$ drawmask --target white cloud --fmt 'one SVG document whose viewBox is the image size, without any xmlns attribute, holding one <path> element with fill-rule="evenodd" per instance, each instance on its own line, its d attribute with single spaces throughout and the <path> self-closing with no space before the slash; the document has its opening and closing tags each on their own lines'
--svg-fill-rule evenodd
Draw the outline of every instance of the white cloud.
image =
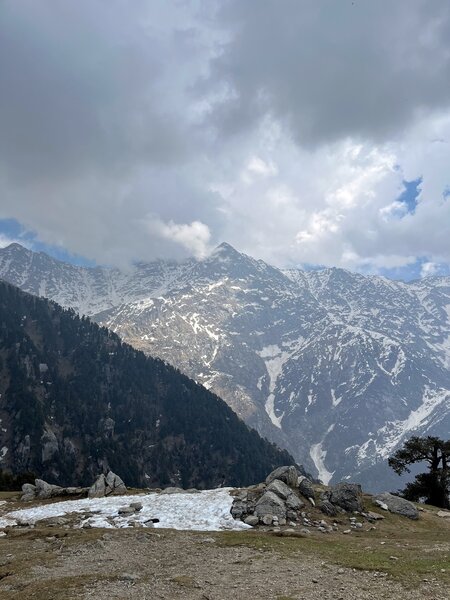
<svg viewBox="0 0 450 600">
<path fill-rule="evenodd" d="M 0 234 L 0 248 L 3 248 L 13 243 L 19 243 L 26 246 L 27 244 L 22 241 L 22 240 L 5 235 L 1 233 Z"/>
<path fill-rule="evenodd" d="M 439 271 L 439 267 L 440 266 L 435 263 L 431 262 L 425 262 L 422 264 L 421 273 L 421 277 L 426 277 L 436 275 Z"/>
<path fill-rule="evenodd" d="M 208 246 L 211 236 L 208 226 L 198 221 L 194 221 L 189 224 L 178 224 L 171 221 L 167 224 L 159 221 L 155 221 L 153 226 L 149 229 L 156 230 L 163 238 L 181 245 L 197 258 L 201 259 L 205 257 L 211 249 Z"/>
</svg>

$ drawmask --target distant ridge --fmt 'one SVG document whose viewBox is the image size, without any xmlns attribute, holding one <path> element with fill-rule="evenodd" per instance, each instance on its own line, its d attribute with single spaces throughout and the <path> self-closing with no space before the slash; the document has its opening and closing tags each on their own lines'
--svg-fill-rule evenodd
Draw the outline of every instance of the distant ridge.
<svg viewBox="0 0 450 600">
<path fill-rule="evenodd" d="M 140 263 L 125 273 L 116 269 L 73 267 L 40 254 L 6 248 L 0 251 L 0 276 L 34 294 L 47 296 L 106 325 L 135 347 L 167 361 L 223 398 L 244 420 L 264 436 L 288 449 L 298 462 L 325 481 L 357 480 L 368 490 L 396 489 L 403 484 L 386 464 L 386 459 L 410 434 L 448 437 L 450 426 L 450 277 L 432 277 L 408 283 L 377 277 L 367 277 L 337 268 L 306 272 L 297 269 L 281 270 L 243 254 L 224 242 L 202 261 Z"/>
<path fill-rule="evenodd" d="M 160 360 L 150 358 L 121 341 L 116 335 L 54 303 L 25 293 L 4 282 L 0 283 L 0 470 L 17 474 L 29 471 L 53 483 L 68 485 L 87 485 L 100 472 L 112 469 L 122 477 L 128 485 L 145 486 L 179 485 L 185 487 L 211 488 L 220 485 L 240 486 L 261 481 L 273 468 L 294 461 L 287 452 L 281 451 L 246 426 L 222 400 Z"/>
</svg>

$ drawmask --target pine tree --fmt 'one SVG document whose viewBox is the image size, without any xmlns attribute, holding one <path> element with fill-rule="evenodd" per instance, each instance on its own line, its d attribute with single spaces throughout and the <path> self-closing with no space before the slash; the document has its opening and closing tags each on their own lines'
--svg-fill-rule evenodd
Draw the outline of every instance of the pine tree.
<svg viewBox="0 0 450 600">
<path fill-rule="evenodd" d="M 450 509 L 450 440 L 444 441 L 436 437 L 429 436 L 425 438 L 413 436 L 387 461 L 398 475 L 404 472 L 410 472 L 408 465 L 423 462 L 428 463 L 428 472 L 417 475 L 413 482 L 408 483 L 402 493 L 405 498 L 415 501 L 423 500 L 428 504 Z"/>
</svg>

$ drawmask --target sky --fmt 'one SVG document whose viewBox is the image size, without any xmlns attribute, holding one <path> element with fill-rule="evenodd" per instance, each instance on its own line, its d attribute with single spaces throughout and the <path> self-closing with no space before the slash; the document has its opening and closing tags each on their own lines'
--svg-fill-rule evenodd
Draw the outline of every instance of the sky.
<svg viewBox="0 0 450 600">
<path fill-rule="evenodd" d="M 15 241 L 74 262 L 124 266 L 134 261 L 166 258 L 203 257 L 225 240 L 239 250 L 278 266 L 334 266 L 406 279 L 450 273 L 450 3 L 446 0 L 339 0 L 173 0 L 1 0 L 0 9 L 0 246 Z"/>
</svg>

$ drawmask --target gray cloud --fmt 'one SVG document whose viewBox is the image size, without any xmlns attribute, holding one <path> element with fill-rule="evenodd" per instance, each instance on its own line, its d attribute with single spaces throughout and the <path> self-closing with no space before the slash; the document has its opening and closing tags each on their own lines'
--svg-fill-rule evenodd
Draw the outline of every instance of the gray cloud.
<svg viewBox="0 0 450 600">
<path fill-rule="evenodd" d="M 0 10 L 0 218 L 15 218 L 43 241 L 108 264 L 164 256 L 177 258 L 192 253 L 201 256 L 223 239 L 250 253 L 281 265 L 311 262 L 368 270 L 405 264 L 425 255 L 432 264 L 448 260 L 449 206 L 441 195 L 449 183 L 450 89 L 450 5 L 444 0 L 355 1 L 273 0 L 194 0 L 169 3 L 164 0 L 81 0 L 77 2 L 46 0 L 2 0 Z M 417 214 L 395 219 L 392 204 L 402 191 L 402 179 L 424 178 Z"/>
<path fill-rule="evenodd" d="M 386 142 L 420 115 L 448 107 L 450 100 L 450 4 L 444 0 L 431 3 L 424 0 L 411 0 L 366 2 L 355 0 L 313 2 L 309 0 L 267 0 L 257 5 L 250 0 L 231 0 L 220 13 L 222 21 L 233 33 L 229 42 L 214 61 L 208 84 L 228 89 L 225 99 L 215 104 L 211 119 L 224 135 L 251 127 L 257 119 L 268 113 L 285 123 L 300 144 L 314 144 L 334 141 L 347 136 Z"/>
</svg>

